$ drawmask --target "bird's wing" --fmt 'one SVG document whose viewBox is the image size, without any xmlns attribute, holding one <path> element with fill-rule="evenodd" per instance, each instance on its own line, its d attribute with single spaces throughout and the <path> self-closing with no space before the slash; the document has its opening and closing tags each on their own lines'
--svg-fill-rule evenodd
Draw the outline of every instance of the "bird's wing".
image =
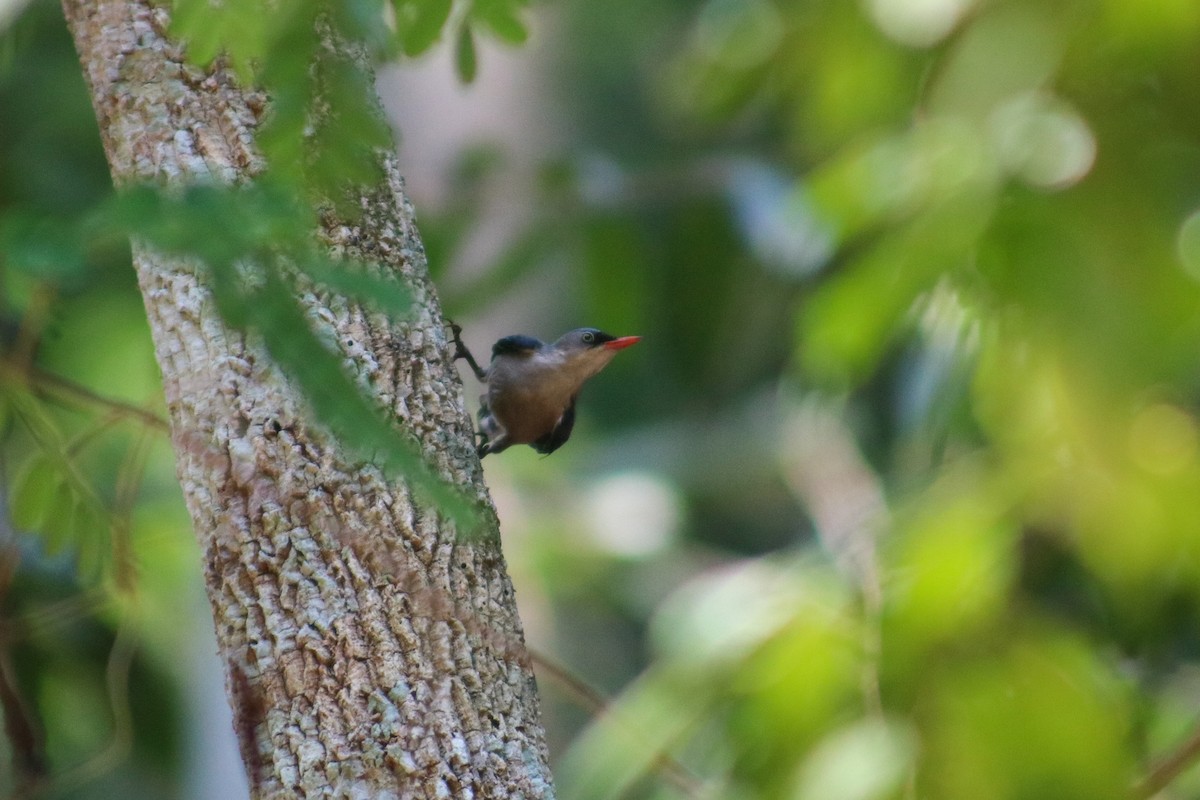
<svg viewBox="0 0 1200 800">
<path fill-rule="evenodd" d="M 572 397 L 568 406 L 560 418 L 554 429 L 533 442 L 531 446 L 540 454 L 547 455 L 553 452 L 566 443 L 571 434 L 575 420 L 575 409 L 576 397 Z"/>
</svg>

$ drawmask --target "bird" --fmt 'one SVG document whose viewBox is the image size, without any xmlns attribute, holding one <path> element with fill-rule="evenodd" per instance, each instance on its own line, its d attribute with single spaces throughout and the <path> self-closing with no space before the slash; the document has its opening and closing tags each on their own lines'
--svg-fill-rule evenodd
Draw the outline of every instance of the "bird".
<svg viewBox="0 0 1200 800">
<path fill-rule="evenodd" d="M 514 445 L 527 444 L 539 453 L 547 455 L 559 449 L 570 437 L 574 423 L 577 398 L 584 383 L 603 369 L 619 351 L 639 342 L 641 336 L 615 336 L 590 327 L 572 329 L 550 344 L 524 334 L 505 336 L 493 345 L 491 362 L 486 369 L 480 367 L 461 339 L 461 327 L 450 322 L 455 346 L 454 359 L 464 359 L 479 380 L 487 386 L 478 415 L 480 442 L 476 450 L 480 457 L 501 452 Z"/>
</svg>

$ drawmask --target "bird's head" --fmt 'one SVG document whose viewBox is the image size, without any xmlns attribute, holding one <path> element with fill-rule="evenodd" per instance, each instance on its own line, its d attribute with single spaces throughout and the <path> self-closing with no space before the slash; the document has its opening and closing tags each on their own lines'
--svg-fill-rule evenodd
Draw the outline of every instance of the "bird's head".
<svg viewBox="0 0 1200 800">
<path fill-rule="evenodd" d="M 611 361 L 617 352 L 640 341 L 641 336 L 628 336 L 618 337 L 593 328 L 580 328 L 565 333 L 548 348 L 563 361 L 567 369 L 585 379 L 598 372 Z"/>
</svg>

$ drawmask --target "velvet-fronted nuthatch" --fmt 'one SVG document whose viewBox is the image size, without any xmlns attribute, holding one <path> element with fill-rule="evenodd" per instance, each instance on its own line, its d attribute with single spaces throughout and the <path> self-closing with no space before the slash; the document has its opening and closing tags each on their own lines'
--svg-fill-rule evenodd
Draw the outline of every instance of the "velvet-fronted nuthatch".
<svg viewBox="0 0 1200 800">
<path fill-rule="evenodd" d="M 451 324 L 456 349 L 454 357 L 466 360 L 479 380 L 487 385 L 478 416 L 481 441 L 477 448 L 480 457 L 499 452 L 515 444 L 530 444 L 538 453 L 549 454 L 562 446 L 569 438 L 574 425 L 576 400 L 584 383 L 604 368 L 618 351 L 639 342 L 640 336 L 617 337 L 592 328 L 570 330 L 552 343 L 544 343 L 529 335 L 511 335 L 498 340 L 492 348 L 492 359 L 487 369 L 481 368 L 461 340 L 459 326 Z"/>
</svg>

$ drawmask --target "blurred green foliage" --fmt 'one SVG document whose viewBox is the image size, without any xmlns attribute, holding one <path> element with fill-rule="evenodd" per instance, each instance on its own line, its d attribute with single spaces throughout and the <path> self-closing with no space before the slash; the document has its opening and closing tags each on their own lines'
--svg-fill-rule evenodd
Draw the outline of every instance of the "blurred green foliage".
<svg viewBox="0 0 1200 800">
<path fill-rule="evenodd" d="M 463 152 L 442 208 L 421 207 L 420 224 L 446 307 L 467 329 L 493 307 L 514 302 L 529 316 L 510 323 L 545 336 L 585 323 L 646 338 L 588 387 L 573 442 L 547 462 L 517 451 L 486 461 L 532 640 L 617 697 L 595 720 L 565 706 L 553 680 L 542 680 L 563 797 L 669 797 L 776 798 L 1112 798 L 1146 795 L 1158 762 L 1193 734 L 1200 702 L 1200 196 L 1194 176 L 1200 165 L 1200 7 L 1184 0 L 690 1 L 604 4 L 567 0 L 556 6 L 543 55 L 564 140 L 540 157 L 527 191 L 509 180 L 503 147 Z M 404 302 L 393 289 L 322 262 L 303 241 L 312 218 L 275 194 L 299 187 L 335 199 L 374 168 L 362 149 L 391 146 L 353 61 L 321 59 L 314 23 L 333 25 L 372 58 L 425 52 L 441 37 L 463 77 L 488 64 L 477 30 L 514 44 L 527 37 L 521 3 L 395 2 L 379 25 L 380 3 L 292 3 L 268 22 L 267 5 L 185 1 L 176 20 L 202 62 L 224 51 L 236 69 L 271 89 L 278 111 L 263 142 L 272 181 L 236 192 L 104 201 L 105 181 L 76 67 L 49 11 L 38 3 L 8 32 L 2 103 L 20 125 L 0 126 L 5 343 L 27 362 L 140 405 L 151 397 L 153 367 L 119 233 L 133 229 L 169 249 L 202 253 L 218 277 L 245 253 L 289 242 L 289 263 L 221 296 L 233 320 L 288 269 L 394 312 Z M 50 407 L 37 385 L 5 380 L 6 468 L 12 519 L 55 534 L 82 559 L 87 530 L 107 527 L 100 552 L 123 540 L 159 567 L 140 583 L 146 669 L 168 682 L 172 631 L 160 595 L 193 556 L 163 553 L 162 536 L 184 536 L 167 479 L 145 484 L 131 513 L 120 501 L 120 476 L 166 455 L 138 444 L 144 422 Z M 111 651 L 115 616 L 97 611 L 14 646 L 22 682 L 46 722 L 53 764 L 74 763 L 95 750 L 102 724 L 69 739 L 65 709 L 108 709 L 96 665 Z M 116 575 L 53 558 L 59 539 L 22 537 L 22 566 L 4 608 L 17 616 Z M 455 267 L 497 191 L 532 208 L 482 270 L 466 274 Z M 303 149 L 297 138 L 322 90 L 347 103 Z M 171 222 L 207 214 L 238 235 L 212 241 Z M 178 754 L 158 752 L 118 775 L 136 783 Z M 1173 775 L 1161 797 L 1195 797 L 1200 774 Z M 271 351 L 315 386 L 327 379 L 279 346 Z M 164 722 L 134 705 L 137 743 Z"/>
<path fill-rule="evenodd" d="M 33 3 L 0 37 L 0 252 L 0 463 L 4 516 L 0 528 L 0 667 L 7 687 L 16 689 L 25 713 L 17 713 L 7 697 L 3 712 L 7 734 L 0 743 L 0 794 L 12 797 L 29 778 L 49 777 L 59 797 L 172 796 L 181 748 L 180 666 L 166 655 L 188 648 L 190 629 L 179 622 L 199 596 L 176 578 L 198 564 L 162 426 L 162 390 L 125 240 L 97 233 L 90 219 L 111 196 L 111 183 L 76 56 L 59 11 L 53 3 Z M 144 564 L 153 564 L 153 580 L 139 579 Z M 28 736 L 16 734 L 28 722 Z"/>
<path fill-rule="evenodd" d="M 646 115 L 670 121 L 665 136 L 695 147 L 701 158 L 756 158 L 791 178 L 776 204 L 808 213 L 833 245 L 814 276 L 802 249 L 792 250 L 788 314 L 794 320 L 743 340 L 770 302 L 751 311 L 732 300 L 730 286 L 783 273 L 744 221 L 737 231 L 737 188 L 715 177 L 733 211 L 742 263 L 693 258 L 688 280 L 648 301 L 648 324 L 684 312 L 702 330 L 675 323 L 655 331 L 676 347 L 678 338 L 714 335 L 718 347 L 750 355 L 789 337 L 791 366 L 777 373 L 778 415 L 834 399 L 854 447 L 868 457 L 862 472 L 797 486 L 820 541 L 837 558 L 837 514 L 859 515 L 850 544 L 876 552 L 877 573 L 840 572 L 815 565 L 810 546 L 730 575 L 700 577 L 656 612 L 656 664 L 571 751 L 567 784 L 575 797 L 620 797 L 636 776 L 653 771 L 645 751 L 676 750 L 721 797 L 1130 797 L 1152 761 L 1184 739 L 1177 684 L 1196 670 L 1199 306 L 1190 224 L 1200 200 L 1191 174 L 1200 154 L 1200 116 L 1190 75 L 1200 53 L 1200 13 L 1191 3 L 704 1 L 658 68 L 645 69 Z M 762 444 L 756 478 L 771 480 L 772 460 L 815 459 L 811 472 L 840 468 L 790 439 Z M 855 508 L 854 480 L 873 482 L 884 505 Z M 698 389 L 708 397 L 748 391 L 675 385 L 685 415 Z M 689 225 L 694 254 L 712 243 L 719 224 Z M 1194 774 L 1173 782 L 1167 796 L 1191 796 Z"/>
</svg>

